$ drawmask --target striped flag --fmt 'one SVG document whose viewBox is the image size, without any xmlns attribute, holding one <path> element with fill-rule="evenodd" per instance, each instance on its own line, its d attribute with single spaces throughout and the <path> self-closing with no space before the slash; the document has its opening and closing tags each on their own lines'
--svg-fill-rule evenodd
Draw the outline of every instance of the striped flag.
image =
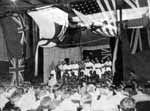
<svg viewBox="0 0 150 111">
<path fill-rule="evenodd" d="M 137 51 L 141 51 L 146 48 L 150 48 L 150 31 L 149 27 L 145 28 L 135 28 L 130 30 L 129 32 L 130 42 L 131 54 L 135 54 Z M 139 0 L 125 0 L 125 2 L 129 4 L 131 7 L 132 8 L 138 8 L 140 7 L 140 3 Z"/>
<path fill-rule="evenodd" d="M 100 27 L 98 28 L 97 28 L 96 32 L 98 32 L 103 35 L 113 37 L 111 36 L 115 36 L 117 31 L 116 22 L 116 16 L 113 12 L 112 14 L 112 10 L 115 10 L 116 9 L 115 0 L 89 0 L 87 1 L 73 2 L 70 4 L 71 8 L 73 8 L 75 13 L 80 19 L 83 23 L 84 25 L 90 29 L 92 25 L 97 25 Z M 103 14 L 103 19 L 101 18 L 98 19 L 100 20 L 98 24 L 95 24 L 95 18 L 98 17 L 93 15 L 89 17 L 88 17 L 84 15 L 88 15 L 101 12 L 107 12 L 105 11 L 109 11 L 109 16 L 105 16 L 105 14 Z"/>
<path fill-rule="evenodd" d="M 123 68 L 123 73 L 124 79 L 128 81 L 128 80 L 131 76 L 130 73 L 133 72 L 134 72 L 137 77 L 138 81 L 145 82 L 150 79 L 149 73 L 150 73 L 149 67 L 150 63 L 150 45 L 150 41 L 149 28 L 144 28 L 142 29 L 129 29 L 127 30 L 127 34 L 121 35 L 123 36 L 121 40 L 122 42 L 122 46 Z"/>
<path fill-rule="evenodd" d="M 131 54 L 136 54 L 134 53 L 141 52 L 142 51 L 150 48 L 150 31 L 149 27 L 145 28 L 140 29 L 142 28 L 132 29 L 128 30 L 128 34 L 130 43 Z"/>
<path fill-rule="evenodd" d="M 96 32 L 109 37 L 116 36 L 117 34 L 117 26 L 116 22 L 120 22 L 119 10 L 117 10 L 116 1 L 116 0 L 88 0 L 84 1 L 72 2 L 70 5 L 72 9 L 74 9 L 75 14 L 77 15 L 80 20 L 79 20 L 76 18 L 72 19 L 79 22 L 81 26 L 85 26 L 89 28 L 90 26 L 94 25 L 96 28 L 95 32 Z M 143 27 L 144 25 L 143 21 L 145 20 L 148 21 L 148 19 L 143 19 L 143 15 L 147 13 L 147 11 L 149 8 L 147 6 L 147 1 L 137 0 L 123 0 L 122 13 L 122 17 L 123 21 L 127 21 L 128 25 L 130 28 L 135 27 Z M 132 24 L 133 21 L 139 21 L 135 24 Z"/>
<path fill-rule="evenodd" d="M 135 73 L 137 81 L 142 82 L 148 82 L 146 81 L 150 79 L 149 72 L 150 74 L 149 68 L 150 58 L 149 60 L 150 52 L 149 50 L 150 46 L 150 31 L 149 26 L 144 28 L 137 27 L 139 28 L 127 29 L 127 35 L 125 34 L 123 35 L 122 40 L 123 63 L 123 73 L 124 79 L 128 81 L 131 76 L 130 73 L 133 72 Z M 134 4 L 133 1 L 131 2 L 130 5 L 132 8 L 136 8 L 141 7 L 141 0 L 134 0 Z M 126 2 L 129 2 L 129 0 L 126 0 Z M 144 0 L 146 1 L 148 0 Z"/>
<path fill-rule="evenodd" d="M 111 58 L 111 49 L 109 48 L 103 48 L 105 49 L 101 49 L 101 53 L 102 59 L 103 60 L 107 59 L 108 57 Z"/>
</svg>

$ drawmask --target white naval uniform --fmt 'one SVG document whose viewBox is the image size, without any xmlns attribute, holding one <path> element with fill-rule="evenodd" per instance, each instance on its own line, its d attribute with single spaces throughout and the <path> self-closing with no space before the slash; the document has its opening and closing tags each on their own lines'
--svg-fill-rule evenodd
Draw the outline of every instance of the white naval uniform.
<svg viewBox="0 0 150 111">
<path fill-rule="evenodd" d="M 102 66 L 101 63 L 95 63 L 94 66 L 94 71 L 95 69 L 97 76 L 98 74 L 101 79 L 102 72 L 102 68 L 101 70 Z"/>
<path fill-rule="evenodd" d="M 106 61 L 105 63 L 106 67 L 106 71 L 111 71 L 112 62 L 110 61 Z"/>
<path fill-rule="evenodd" d="M 72 64 L 71 67 L 72 70 L 76 76 L 78 76 L 79 68 L 79 64 Z"/>
<path fill-rule="evenodd" d="M 85 65 L 85 75 L 90 76 L 90 71 L 92 70 L 93 72 L 94 64 L 91 62 L 86 62 Z"/>
<path fill-rule="evenodd" d="M 105 69 L 105 64 L 103 63 L 101 64 L 102 74 L 104 74 L 106 70 Z"/>
<path fill-rule="evenodd" d="M 71 65 L 69 65 L 65 64 L 64 66 L 63 64 L 63 69 L 64 71 L 68 71 L 69 75 L 71 75 Z"/>
<path fill-rule="evenodd" d="M 48 85 L 53 87 L 57 82 L 56 76 L 56 72 L 57 71 L 53 70 L 52 69 L 51 74 L 53 74 L 53 77 L 48 81 Z"/>
</svg>

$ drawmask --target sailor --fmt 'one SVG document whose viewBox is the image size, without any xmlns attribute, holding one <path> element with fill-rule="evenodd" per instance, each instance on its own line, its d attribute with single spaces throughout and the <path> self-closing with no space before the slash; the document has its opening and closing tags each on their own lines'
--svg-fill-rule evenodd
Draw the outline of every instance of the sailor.
<svg viewBox="0 0 150 111">
<path fill-rule="evenodd" d="M 106 71 L 111 71 L 112 62 L 111 61 L 109 57 L 108 57 L 105 63 L 104 63 L 106 67 Z"/>
<path fill-rule="evenodd" d="M 57 82 L 56 75 L 56 71 L 55 70 L 51 70 L 48 83 L 49 86 L 54 87 L 54 86 Z"/>
<path fill-rule="evenodd" d="M 90 76 L 89 72 L 92 70 L 93 70 L 94 65 L 89 59 L 88 57 L 85 61 L 85 75 Z"/>
<path fill-rule="evenodd" d="M 58 66 L 58 67 L 61 72 L 61 78 L 62 78 L 64 71 L 63 67 L 65 63 L 66 62 L 62 61 L 61 62 Z"/>
<path fill-rule="evenodd" d="M 70 76 L 71 74 L 71 67 L 70 63 L 66 63 L 65 61 L 65 64 L 63 66 L 63 70 L 66 71 Z"/>
<path fill-rule="evenodd" d="M 61 78 L 61 67 L 60 69 L 61 65 L 61 61 L 58 61 L 58 63 L 55 68 L 56 70 L 56 78 L 58 82 Z"/>
<path fill-rule="evenodd" d="M 100 79 L 101 78 L 102 70 L 102 66 L 98 59 L 99 58 L 95 58 L 94 71 L 95 69 L 97 76 L 98 74 Z"/>
<path fill-rule="evenodd" d="M 105 66 L 103 58 L 101 61 L 101 69 L 103 75 L 105 72 Z"/>
<path fill-rule="evenodd" d="M 72 60 L 71 65 L 72 70 L 77 77 L 78 75 L 79 69 L 79 65 L 77 61 L 74 63 Z"/>
</svg>

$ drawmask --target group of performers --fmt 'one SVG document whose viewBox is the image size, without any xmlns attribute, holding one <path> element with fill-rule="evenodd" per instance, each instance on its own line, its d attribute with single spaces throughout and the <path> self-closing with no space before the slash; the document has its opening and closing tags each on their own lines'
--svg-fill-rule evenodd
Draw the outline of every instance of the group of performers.
<svg viewBox="0 0 150 111">
<path fill-rule="evenodd" d="M 88 78 L 94 79 L 93 78 L 97 80 L 102 78 L 102 75 L 106 73 L 104 72 L 111 72 L 111 69 L 112 63 L 110 59 L 111 58 L 107 58 L 105 61 L 103 60 L 100 61 L 98 58 L 93 59 L 95 60 L 89 60 L 91 59 L 87 58 L 85 60 L 77 62 L 71 61 L 65 61 L 65 60 L 58 63 L 58 64 L 55 69 L 51 70 L 49 78 L 49 85 L 53 86 L 57 81 L 61 80 L 65 81 L 62 79 L 71 78 L 77 78 L 81 79 L 82 77 L 87 79 Z"/>
<path fill-rule="evenodd" d="M 68 62 L 63 61 L 59 64 L 58 65 L 58 69 L 60 70 L 61 74 L 62 77 L 63 73 L 68 72 L 70 75 L 72 71 L 77 77 L 79 73 L 79 71 L 80 71 L 84 73 L 85 75 L 90 76 L 90 72 L 94 72 L 95 71 L 97 75 L 99 75 L 100 78 L 102 74 L 104 74 L 105 71 L 111 71 L 112 62 L 111 62 L 110 58 L 106 58 L 108 59 L 104 62 L 104 60 L 101 60 L 101 61 L 97 58 L 93 59 L 95 60 L 90 60 L 88 57 L 84 60 L 79 62 L 73 62 L 73 61 L 66 63 Z"/>
</svg>

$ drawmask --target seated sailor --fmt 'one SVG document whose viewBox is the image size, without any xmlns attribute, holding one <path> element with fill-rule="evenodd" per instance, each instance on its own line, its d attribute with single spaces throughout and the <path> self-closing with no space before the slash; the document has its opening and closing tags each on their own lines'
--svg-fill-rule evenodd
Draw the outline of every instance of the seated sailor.
<svg viewBox="0 0 150 111">
<path fill-rule="evenodd" d="M 78 62 L 76 61 L 74 64 L 72 61 L 71 66 L 71 68 L 75 75 L 78 76 L 79 66 Z"/>
<path fill-rule="evenodd" d="M 102 66 L 98 59 L 95 59 L 95 61 L 96 61 L 94 65 L 94 70 L 96 71 L 96 75 L 97 73 L 101 79 L 102 70 Z"/>
<path fill-rule="evenodd" d="M 85 75 L 91 76 L 89 74 L 89 73 L 92 69 L 93 71 L 94 64 L 88 59 L 86 59 L 85 64 Z"/>
<path fill-rule="evenodd" d="M 105 64 L 106 67 L 105 68 L 106 71 L 111 71 L 112 62 L 111 61 L 109 57 L 108 57 L 104 64 Z"/>
</svg>

